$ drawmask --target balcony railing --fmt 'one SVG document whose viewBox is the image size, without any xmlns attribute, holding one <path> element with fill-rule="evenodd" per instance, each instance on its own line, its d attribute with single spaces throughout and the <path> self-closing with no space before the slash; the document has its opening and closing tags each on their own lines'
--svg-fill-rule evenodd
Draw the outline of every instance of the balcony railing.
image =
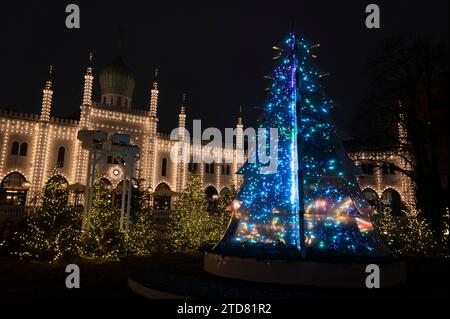
<svg viewBox="0 0 450 319">
<path fill-rule="evenodd" d="M 30 216 L 36 212 L 36 207 L 32 206 L 16 206 L 0 205 L 0 224 L 7 222 L 9 222 L 13 224 L 17 224 L 23 221 Z M 170 217 L 171 210 L 154 210 L 152 213 L 153 221 L 158 225 L 164 226 L 168 224 Z M 81 214 L 84 208 L 81 207 L 74 207 L 75 210 Z"/>
</svg>

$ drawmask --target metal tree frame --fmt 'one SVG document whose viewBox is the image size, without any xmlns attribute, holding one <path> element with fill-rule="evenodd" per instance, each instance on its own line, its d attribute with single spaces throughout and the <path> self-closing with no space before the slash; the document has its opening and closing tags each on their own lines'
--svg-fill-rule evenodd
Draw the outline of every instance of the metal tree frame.
<svg viewBox="0 0 450 319">
<path fill-rule="evenodd" d="M 82 130 L 78 132 L 78 138 L 82 143 L 82 148 L 89 150 L 88 161 L 88 168 L 85 191 L 85 203 L 83 213 L 82 230 L 88 230 L 90 226 L 93 198 L 93 193 L 95 178 L 95 171 L 97 164 L 109 156 L 119 156 L 123 161 L 122 163 L 124 175 L 122 186 L 122 194 L 120 224 L 120 230 L 128 232 L 129 228 L 131 201 L 132 180 L 134 171 L 135 163 L 139 159 L 140 147 L 130 144 L 130 136 L 126 134 L 122 134 L 116 133 L 108 136 L 107 132 L 95 130 Z M 124 226 L 125 212 L 126 208 L 126 222 Z M 127 190 L 127 180 L 129 181 Z"/>
</svg>

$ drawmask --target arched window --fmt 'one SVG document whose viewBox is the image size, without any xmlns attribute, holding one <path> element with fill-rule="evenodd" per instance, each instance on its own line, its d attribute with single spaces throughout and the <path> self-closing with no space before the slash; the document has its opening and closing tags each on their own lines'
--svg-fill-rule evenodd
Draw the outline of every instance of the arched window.
<svg viewBox="0 0 450 319">
<path fill-rule="evenodd" d="M 11 155 L 18 155 L 19 151 L 19 143 L 17 142 L 13 142 L 12 144 Z"/>
<path fill-rule="evenodd" d="M 153 208 L 156 210 L 170 210 L 171 206 L 171 200 L 172 192 L 167 184 L 163 183 L 160 183 L 156 188 L 154 193 L 153 194 Z"/>
<path fill-rule="evenodd" d="M 161 176 L 167 176 L 167 159 L 165 158 L 164 157 L 162 161 Z"/>
<path fill-rule="evenodd" d="M 0 205 L 5 205 L 24 206 L 26 201 L 26 197 L 29 184 L 23 175 L 17 172 L 14 172 L 7 175 L 3 180 L 1 184 L 0 191 Z"/>
<path fill-rule="evenodd" d="M 226 175 L 230 175 L 230 165 L 227 165 L 226 168 Z"/>
<path fill-rule="evenodd" d="M 390 163 L 388 167 L 388 174 L 393 175 L 397 174 L 396 173 L 396 168 L 395 164 L 391 163 Z"/>
<path fill-rule="evenodd" d="M 190 173 L 195 173 L 193 174 L 197 173 L 197 169 L 198 169 L 197 163 L 191 163 L 191 161 L 188 165 L 188 169 Z"/>
<path fill-rule="evenodd" d="M 205 190 L 205 194 L 207 198 L 208 202 L 208 210 L 209 212 L 213 212 L 217 211 L 218 205 L 217 207 L 218 193 L 215 187 L 213 186 L 208 186 Z"/>
<path fill-rule="evenodd" d="M 64 164 L 65 154 L 65 149 L 64 147 L 60 147 L 58 148 L 57 165 L 58 167 L 63 168 Z"/>
<path fill-rule="evenodd" d="M 387 163 L 383 163 L 382 168 L 383 175 L 388 175 L 389 173 L 388 165 Z"/>
<path fill-rule="evenodd" d="M 205 164 L 205 173 L 209 173 L 210 171 L 210 164 L 206 163 Z"/>
<path fill-rule="evenodd" d="M 360 169 L 361 167 L 361 171 L 363 174 L 367 174 L 367 165 L 363 163 L 362 165 L 361 163 Z"/>
<path fill-rule="evenodd" d="M 367 201 L 374 207 L 377 208 L 379 207 L 379 201 L 377 193 L 372 189 L 370 188 L 366 188 L 362 192 Z"/>
<path fill-rule="evenodd" d="M 387 210 L 388 211 L 392 214 L 398 216 L 402 216 L 403 214 L 402 210 L 404 210 L 405 206 L 401 200 L 401 197 L 399 193 L 395 190 L 391 188 L 389 188 L 383 191 L 381 198 L 381 206 L 382 208 Z"/>
<path fill-rule="evenodd" d="M 28 144 L 25 142 L 21 144 L 20 149 L 20 153 L 19 151 L 20 156 L 27 156 L 27 154 Z"/>
<path fill-rule="evenodd" d="M 210 173 L 212 174 L 216 171 L 214 170 L 215 168 L 214 163 L 211 163 L 210 166 Z"/>
</svg>

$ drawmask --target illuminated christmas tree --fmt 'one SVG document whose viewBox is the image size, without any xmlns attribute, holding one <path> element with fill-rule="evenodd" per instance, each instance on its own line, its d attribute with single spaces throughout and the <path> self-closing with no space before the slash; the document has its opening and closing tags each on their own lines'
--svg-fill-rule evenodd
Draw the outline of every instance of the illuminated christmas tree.
<svg viewBox="0 0 450 319">
<path fill-rule="evenodd" d="M 201 184 L 200 176 L 196 174 L 190 174 L 187 183 L 186 187 L 177 199 L 175 209 L 172 213 L 168 227 L 170 230 L 167 235 L 167 245 L 170 250 L 183 251 L 196 250 L 208 243 L 210 236 L 210 219 L 207 210 L 207 199 Z"/>
<path fill-rule="evenodd" d="M 332 101 L 326 96 L 320 84 L 321 75 L 312 63 L 312 46 L 292 33 L 280 46 L 274 48 L 278 54 L 275 58 L 277 63 L 271 77 L 273 81 L 265 107 L 263 119 L 259 122 L 258 127 L 266 129 L 265 136 L 258 135 L 257 139 L 274 143 L 278 142 L 278 167 L 275 172 L 267 171 L 267 164 L 261 162 L 257 153 L 254 163 L 249 160 L 241 169 L 239 173 L 244 175 L 244 182 L 240 189 L 233 218 L 223 240 L 215 247 L 214 251 L 221 254 L 281 257 L 330 256 L 339 257 L 391 257 L 390 253 L 373 229 L 370 219 L 373 210 L 360 191 L 354 176 L 353 165 L 347 157 L 337 136 L 330 110 Z M 278 128 L 278 136 L 269 133 L 269 128 Z"/>
<path fill-rule="evenodd" d="M 66 257 L 74 256 L 78 256 L 78 238 L 80 233 L 81 223 L 81 219 L 79 215 L 72 207 L 68 206 L 68 198 L 67 181 L 60 175 L 56 168 L 53 172 L 53 177 L 49 179 L 45 187 L 42 199 L 42 206 L 38 207 L 35 213 L 27 220 L 27 224 L 25 230 L 17 235 L 21 249 L 15 253 L 21 257 L 27 257 L 35 259 L 43 259 L 53 261 Z"/>
<path fill-rule="evenodd" d="M 93 204 L 91 213 L 90 226 L 88 230 L 82 232 L 80 246 L 80 255 L 95 258 L 116 258 L 125 254 L 125 233 L 119 229 L 120 213 L 117 209 L 111 207 L 110 192 L 107 185 L 97 176 L 94 183 L 93 194 Z"/>
</svg>

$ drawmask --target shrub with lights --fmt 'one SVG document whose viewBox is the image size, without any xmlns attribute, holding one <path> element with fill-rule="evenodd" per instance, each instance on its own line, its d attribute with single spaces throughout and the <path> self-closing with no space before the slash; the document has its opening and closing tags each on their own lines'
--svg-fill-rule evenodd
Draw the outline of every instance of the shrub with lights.
<svg viewBox="0 0 450 319">
<path fill-rule="evenodd" d="M 208 244 L 211 238 L 210 230 L 211 228 L 211 219 L 208 214 L 207 210 L 208 204 L 207 199 L 201 184 L 200 176 L 196 174 L 190 174 L 188 178 L 187 185 L 183 192 L 178 195 L 174 210 L 171 214 L 170 220 L 168 224 L 167 243 L 166 248 L 173 251 L 194 251 Z"/>
<path fill-rule="evenodd" d="M 385 242 L 393 252 L 399 256 L 412 257 L 427 257 L 431 256 L 449 258 L 448 235 L 448 231 L 442 233 L 437 233 L 433 231 L 431 226 L 426 220 L 413 216 L 393 216 L 389 211 L 384 211 L 374 218 L 374 225 Z"/>
<path fill-rule="evenodd" d="M 15 235 L 20 247 L 14 254 L 24 258 L 41 259 L 55 261 L 65 257 L 74 256 L 78 255 L 79 243 L 79 238 L 81 226 L 81 215 L 68 205 L 68 196 L 67 183 L 64 178 L 56 174 L 48 182 L 43 193 L 42 206 L 37 208 L 36 212 L 27 219 L 25 229 L 21 232 Z"/>
</svg>

